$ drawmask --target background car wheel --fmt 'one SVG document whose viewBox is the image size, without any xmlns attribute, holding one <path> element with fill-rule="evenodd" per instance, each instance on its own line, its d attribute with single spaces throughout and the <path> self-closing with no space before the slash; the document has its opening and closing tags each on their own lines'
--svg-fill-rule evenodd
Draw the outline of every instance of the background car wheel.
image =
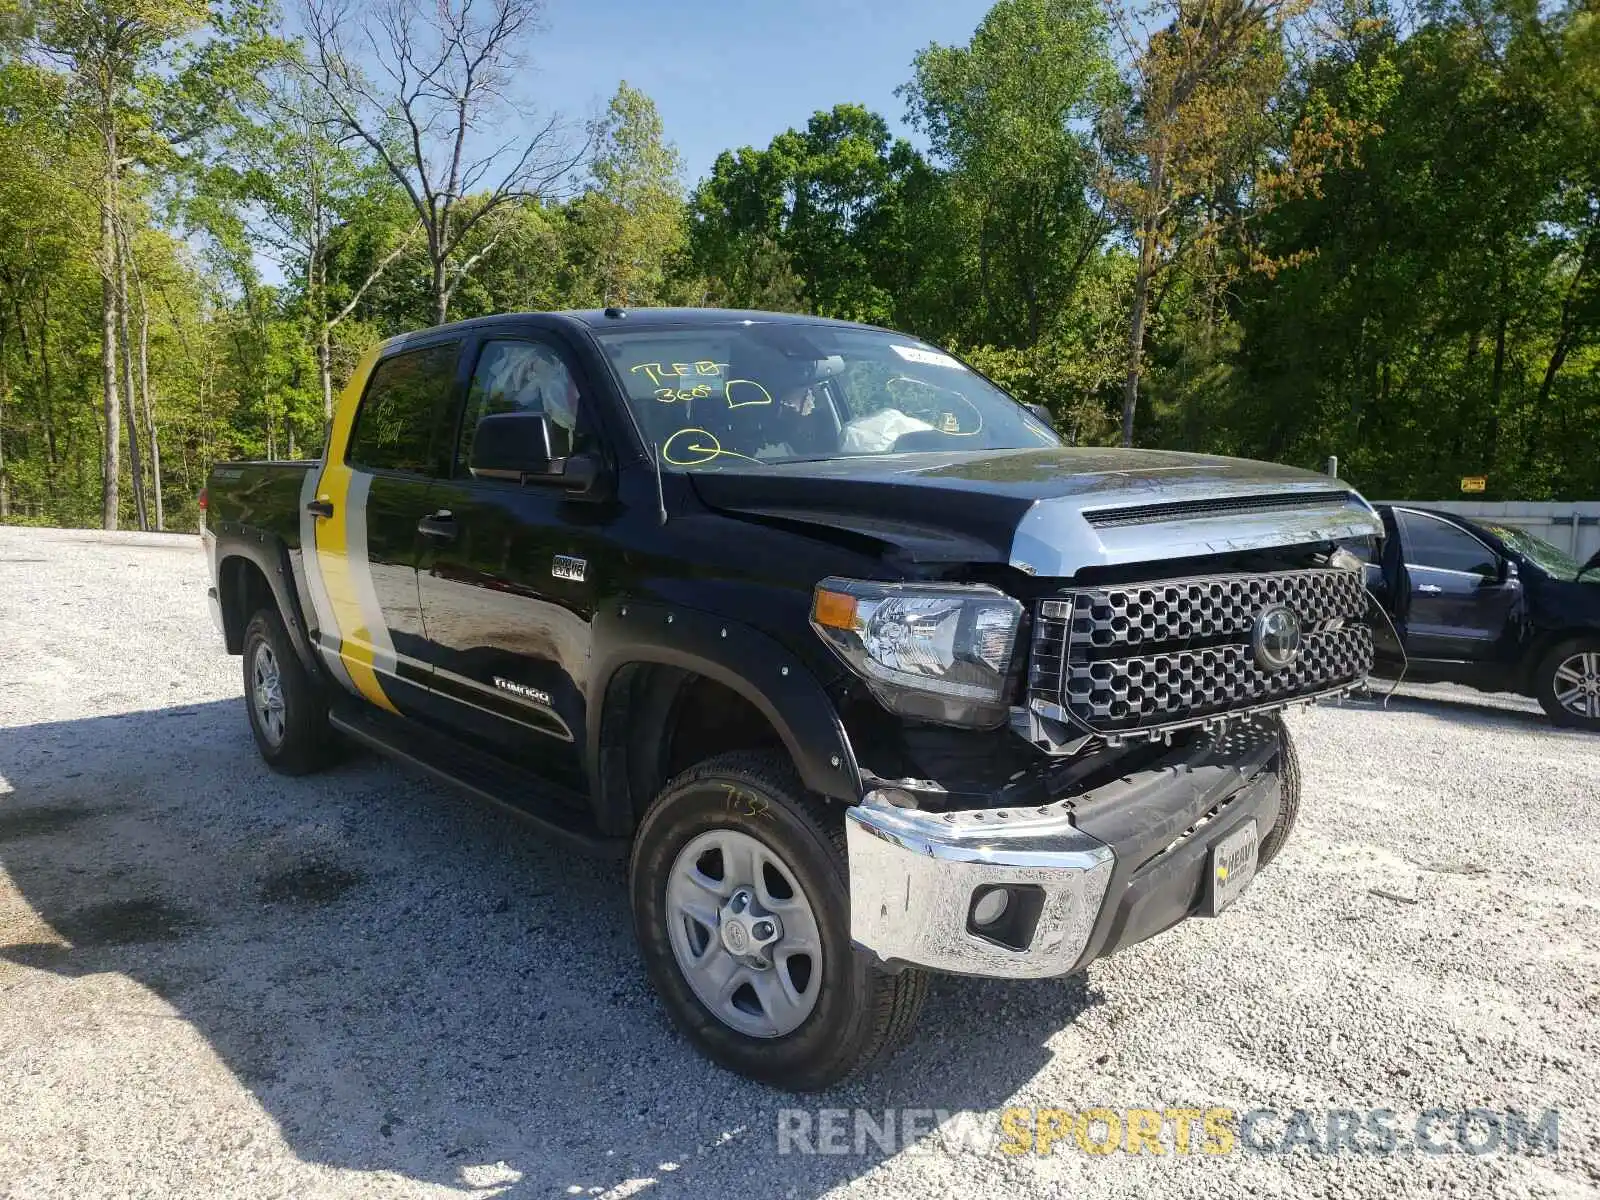
<svg viewBox="0 0 1600 1200">
<path fill-rule="evenodd" d="M 1268 866 L 1278 854 L 1287 841 L 1297 821 L 1301 789 L 1301 777 L 1297 752 L 1288 728 L 1280 719 L 1279 724 L 1280 751 L 1279 756 L 1280 786 L 1280 806 L 1278 819 L 1266 837 L 1262 840 L 1258 854 L 1258 869 Z"/>
<path fill-rule="evenodd" d="M 791 1091 L 816 1090 L 838 1082 L 897 1042 L 912 1027 L 926 992 L 926 974 L 911 969 L 892 974 L 850 945 L 848 876 L 842 816 L 807 794 L 787 760 L 775 755 L 742 752 L 713 758 L 671 781 L 647 811 L 635 838 L 630 865 L 630 890 L 636 933 L 648 973 L 673 1022 L 706 1056 L 735 1072 Z"/>
<path fill-rule="evenodd" d="M 272 607 L 256 611 L 246 628 L 242 655 L 246 709 L 260 755 L 272 769 L 289 775 L 305 774 L 326 765 L 332 758 L 336 737 L 328 723 L 326 698 L 316 681 L 309 676 L 293 649 L 279 613 Z"/>
<path fill-rule="evenodd" d="M 1535 673 L 1536 698 L 1549 716 L 1559 724 L 1600 732 L 1600 638 L 1572 639 L 1553 647 L 1541 662 Z"/>
</svg>

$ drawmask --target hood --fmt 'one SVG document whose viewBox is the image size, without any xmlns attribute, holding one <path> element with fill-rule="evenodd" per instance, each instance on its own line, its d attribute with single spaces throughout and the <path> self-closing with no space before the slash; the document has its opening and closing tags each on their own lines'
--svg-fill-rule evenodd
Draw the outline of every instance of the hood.
<svg viewBox="0 0 1600 1200">
<path fill-rule="evenodd" d="M 1006 563 L 1035 576 L 1068 576 L 1087 566 L 1198 556 L 1350 537 L 1381 536 L 1383 527 L 1371 509 L 1349 486 L 1324 475 L 1279 465 L 1213 456 L 1147 450 L 1062 447 L 949 454 L 910 454 L 698 470 L 689 475 L 705 504 L 726 512 L 845 530 L 884 542 L 915 563 Z"/>
</svg>

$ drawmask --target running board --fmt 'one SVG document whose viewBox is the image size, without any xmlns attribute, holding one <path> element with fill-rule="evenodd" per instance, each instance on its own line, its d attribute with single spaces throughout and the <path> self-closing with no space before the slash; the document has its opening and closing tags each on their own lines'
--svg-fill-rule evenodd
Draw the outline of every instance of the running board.
<svg viewBox="0 0 1600 1200">
<path fill-rule="evenodd" d="M 586 854 L 614 860 L 626 857 L 629 839 L 600 835 L 587 811 L 587 803 L 581 795 L 422 726 L 364 704 L 336 701 L 329 713 L 330 725 L 351 739 L 519 817 L 549 837 Z"/>
</svg>

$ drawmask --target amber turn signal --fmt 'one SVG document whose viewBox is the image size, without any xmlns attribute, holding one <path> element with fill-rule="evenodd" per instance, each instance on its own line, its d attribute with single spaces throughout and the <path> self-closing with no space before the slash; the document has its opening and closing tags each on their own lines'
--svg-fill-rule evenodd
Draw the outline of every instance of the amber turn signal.
<svg viewBox="0 0 1600 1200">
<path fill-rule="evenodd" d="M 848 594 L 818 589 L 815 594 L 813 619 L 817 625 L 844 630 L 853 629 L 856 615 L 857 598 Z"/>
</svg>

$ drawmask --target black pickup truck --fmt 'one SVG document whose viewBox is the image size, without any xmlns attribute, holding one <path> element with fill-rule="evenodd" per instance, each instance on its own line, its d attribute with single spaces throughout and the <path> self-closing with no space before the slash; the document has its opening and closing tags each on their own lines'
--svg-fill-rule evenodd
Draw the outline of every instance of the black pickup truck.
<svg viewBox="0 0 1600 1200">
<path fill-rule="evenodd" d="M 1513 691 L 1536 698 L 1553 721 L 1600 732 L 1600 553 L 1581 563 L 1557 547 L 1506 522 L 1414 506 L 1378 505 L 1387 532 L 1382 544 L 1369 550 L 1368 584 L 1393 620 L 1376 628 L 1377 673 L 1425 682 L 1456 682 L 1487 691 Z"/>
<path fill-rule="evenodd" d="M 671 1019 L 703 1051 L 732 1070 L 791 1089 L 825 1087 L 876 1055 L 912 1026 L 931 970 L 1011 978 L 1063 976 L 1194 915 L 1220 913 L 1281 849 L 1296 819 L 1300 776 L 1282 710 L 1361 686 L 1374 654 L 1360 559 L 1344 548 L 1382 532 L 1374 511 L 1346 485 L 1301 470 L 1213 457 L 1064 447 L 1049 425 L 954 357 L 911 336 L 839 322 L 747 311 L 609 311 L 486 317 L 398 338 L 371 351 L 340 398 L 322 461 L 219 465 L 207 485 L 213 609 L 230 653 L 242 654 L 247 714 L 262 756 L 281 772 L 314 770 L 342 734 L 509 806 L 581 849 L 626 857 L 634 923 L 645 966 Z"/>
</svg>

